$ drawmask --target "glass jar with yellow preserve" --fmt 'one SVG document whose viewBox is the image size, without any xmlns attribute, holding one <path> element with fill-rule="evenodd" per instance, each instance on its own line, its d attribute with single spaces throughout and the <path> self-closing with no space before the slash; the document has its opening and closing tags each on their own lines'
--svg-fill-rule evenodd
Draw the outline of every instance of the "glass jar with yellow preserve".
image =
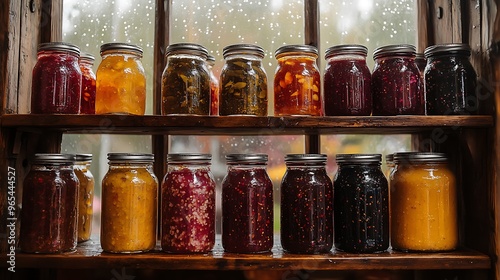
<svg viewBox="0 0 500 280">
<path fill-rule="evenodd" d="M 102 182 L 101 244 L 103 251 L 115 253 L 134 253 L 145 252 L 153 249 L 156 241 L 157 203 L 158 181 L 152 170 L 152 164 L 155 157 L 151 154 L 108 153 L 109 169 Z"/>
<path fill-rule="evenodd" d="M 95 110 L 96 114 L 125 114 L 144 115 L 145 111 L 146 91 L 146 79 L 144 69 L 141 62 L 143 51 L 139 46 L 125 43 L 108 43 L 101 46 L 100 52 L 102 59 L 96 73 L 96 97 Z"/>
<path fill-rule="evenodd" d="M 79 187 L 78 216 L 78 242 L 83 242 L 89 240 L 91 235 L 93 214 L 93 207 L 94 187 L 95 183 L 93 175 L 89 169 L 92 159 L 92 154 L 77 154 L 74 167 L 74 171 L 80 183 Z"/>
<path fill-rule="evenodd" d="M 393 249 L 405 251 L 449 251 L 458 247 L 457 204 L 456 181 L 454 175 L 449 166 L 447 156 L 442 153 L 413 153 L 398 153 L 394 154 L 395 169 L 392 174 L 390 186 L 391 190 L 391 240 Z"/>
</svg>

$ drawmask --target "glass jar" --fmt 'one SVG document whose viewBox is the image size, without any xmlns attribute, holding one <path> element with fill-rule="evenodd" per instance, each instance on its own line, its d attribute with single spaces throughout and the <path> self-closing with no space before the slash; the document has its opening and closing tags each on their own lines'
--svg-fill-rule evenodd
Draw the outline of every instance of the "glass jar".
<svg viewBox="0 0 500 280">
<path fill-rule="evenodd" d="M 366 62 L 367 48 L 360 45 L 340 45 L 331 47 L 326 52 L 325 58 L 327 61 L 327 65 L 324 76 L 324 93 L 325 115 L 330 116 L 367 116 L 371 115 L 372 107 L 371 80 L 371 74 Z"/>
<path fill-rule="evenodd" d="M 163 251 L 171 253 L 205 253 L 209 252 L 213 249 L 215 242 L 215 182 L 210 169 L 210 165 L 211 155 L 205 154 L 169 154 L 167 157 L 167 172 L 163 180 L 162 187 L 162 218 L 161 222 L 162 230 L 161 246 Z"/>
<path fill-rule="evenodd" d="M 424 53 L 428 62 L 424 72 L 425 82 L 426 98 L 427 114 L 432 115 L 447 115 L 476 114 L 478 109 L 478 101 L 476 95 L 477 76 L 473 67 L 469 60 L 471 53 L 470 45 L 465 44 L 455 44 L 434 45 L 427 48 Z"/>
<path fill-rule="evenodd" d="M 339 167 L 333 181 L 334 189 L 334 226 L 335 246 L 337 250 L 355 253 L 368 253 L 381 252 L 387 250 L 389 246 L 389 206 L 388 183 L 381 169 L 381 154 L 340 154 L 335 157 Z"/>
<path fill-rule="evenodd" d="M 77 214 L 79 181 L 73 169 L 75 156 L 66 154 L 35 154 L 30 171 L 25 178 L 23 184 L 23 192 L 20 236 L 19 245 L 22 251 L 28 253 L 58 253 L 75 250 L 77 243 Z"/>
<path fill-rule="evenodd" d="M 96 87 L 96 76 L 92 68 L 93 64 L 95 60 L 94 56 L 88 53 L 82 53 L 79 61 L 80 69 L 82 73 L 82 83 L 81 94 L 80 113 L 83 114 L 95 114 L 95 109 Z"/>
<path fill-rule="evenodd" d="M 386 169 L 387 169 L 386 173 L 386 177 L 389 182 L 390 178 L 395 166 L 394 159 L 394 154 L 387 154 L 385 160 L 386 158 Z"/>
<path fill-rule="evenodd" d="M 259 46 L 246 44 L 227 45 L 223 50 L 223 55 L 225 60 L 225 64 L 221 72 L 220 83 L 220 115 L 224 116 L 231 115 L 244 115 L 267 116 L 268 97 L 267 90 L 267 77 L 262 64 L 262 60 L 265 54 L 263 49 Z"/>
<path fill-rule="evenodd" d="M 274 82 L 274 116 L 298 115 L 323 116 L 323 110 L 320 79 L 320 72 L 316 63 L 318 56 L 318 51 L 316 47 L 308 45 L 287 45 L 276 49 L 275 56 L 278 62 L 278 66 L 275 73 Z"/>
<path fill-rule="evenodd" d="M 100 49 L 102 60 L 97 70 L 96 77 L 96 101 L 95 108 L 96 114 L 123 114 L 144 115 L 145 111 L 146 97 L 146 79 L 144 69 L 141 60 L 143 53 L 142 47 L 135 45 L 124 43 L 108 43 L 102 45 Z"/>
<path fill-rule="evenodd" d="M 92 155 L 88 154 L 76 154 L 76 161 L 74 167 L 74 171 L 79 181 L 79 189 L 78 212 L 78 242 L 83 242 L 91 239 L 90 238 L 92 229 L 93 207 L 94 187 L 95 183 L 93 175 L 89 169 L 92 159 Z"/>
<path fill-rule="evenodd" d="M 161 87 L 162 101 L 162 115 L 184 114 L 191 115 L 210 115 L 211 102 L 210 97 L 211 94 L 210 77 L 206 62 L 208 51 L 205 47 L 197 44 L 187 43 L 178 43 L 167 46 L 166 55 L 167 63 L 162 75 L 162 83 Z"/>
<path fill-rule="evenodd" d="M 457 208 L 456 178 L 448 165 L 447 156 L 441 153 L 395 153 L 394 158 L 396 166 L 391 179 L 391 241 L 393 249 L 405 251 L 447 251 L 455 249 L 458 245 Z"/>
<path fill-rule="evenodd" d="M 114 253 L 133 253 L 146 252 L 153 249 L 156 243 L 158 181 L 153 172 L 152 165 L 155 157 L 151 154 L 108 153 L 109 169 L 102 181 L 102 202 L 101 225 L 101 235 L 100 240 L 103 251 Z"/>
<path fill-rule="evenodd" d="M 424 54 L 422 53 L 416 53 L 415 62 L 419 71 L 421 75 L 422 80 L 424 83 L 424 72 L 427 62 L 427 61 Z"/>
<path fill-rule="evenodd" d="M 82 73 L 78 63 L 80 55 L 80 50 L 76 45 L 60 42 L 52 42 L 38 45 L 37 61 L 33 69 L 32 74 L 31 111 L 32 114 L 78 114 L 80 111 L 80 104 L 82 80 Z"/>
<path fill-rule="evenodd" d="M 213 68 L 215 64 L 215 57 L 211 55 L 207 55 L 207 65 L 209 73 L 210 79 L 210 92 L 211 92 L 210 96 L 211 104 L 210 111 L 210 115 L 214 116 L 218 116 L 219 114 L 219 82 L 218 78 L 214 75 L 213 70 Z"/>
<path fill-rule="evenodd" d="M 273 185 L 266 171 L 266 167 L 268 156 L 261 154 L 231 154 L 226 156 L 228 167 L 227 174 L 222 182 L 222 245 L 225 251 L 236 253 L 257 253 L 268 252 L 272 249 L 273 243 Z"/>
<path fill-rule="evenodd" d="M 420 115 L 425 114 L 425 104 L 423 92 L 423 82 L 420 76 L 420 73 L 415 62 L 416 51 L 414 46 L 410 45 L 390 45 L 377 48 L 373 55 L 375 62 L 372 78 L 373 115 Z"/>
<path fill-rule="evenodd" d="M 289 253 L 310 254 L 327 253 L 332 249 L 333 243 L 333 189 L 332 182 L 327 175 L 325 168 L 327 158 L 326 155 L 316 154 L 290 154 L 285 157 L 285 161 L 287 169 L 281 183 L 281 243 L 284 250 Z"/>
</svg>

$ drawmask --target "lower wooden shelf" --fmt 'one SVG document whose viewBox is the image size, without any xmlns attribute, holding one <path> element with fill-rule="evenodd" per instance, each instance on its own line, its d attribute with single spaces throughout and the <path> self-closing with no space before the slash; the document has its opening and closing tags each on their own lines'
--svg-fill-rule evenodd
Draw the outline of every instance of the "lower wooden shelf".
<svg viewBox="0 0 500 280">
<path fill-rule="evenodd" d="M 126 267 L 142 269 L 191 270 L 287 270 L 291 269 L 320 270 L 341 270 L 398 269 L 405 270 L 450 269 L 488 269 L 492 266 L 489 256 L 469 249 L 460 249 L 452 252 L 438 253 L 405 253 L 392 251 L 376 254 L 355 254 L 336 252 L 319 255 L 297 255 L 284 253 L 281 249 L 276 248 L 269 254 L 246 255 L 240 254 L 224 253 L 218 246 L 211 254 L 185 255 L 166 254 L 158 250 L 149 253 L 135 254 L 112 254 L 103 252 L 98 242 L 88 241 L 78 246 L 76 251 L 62 254 L 46 255 L 17 253 L 15 257 L 16 268 L 57 268 L 72 269 L 113 268 Z M 8 265 L 3 255 L 1 262 L 3 266 Z"/>
</svg>

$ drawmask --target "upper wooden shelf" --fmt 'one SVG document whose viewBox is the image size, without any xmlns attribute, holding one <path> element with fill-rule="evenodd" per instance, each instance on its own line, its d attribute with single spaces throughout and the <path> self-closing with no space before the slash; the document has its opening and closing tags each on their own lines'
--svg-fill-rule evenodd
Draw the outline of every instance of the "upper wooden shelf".
<svg viewBox="0 0 500 280">
<path fill-rule="evenodd" d="M 2 127 L 15 127 L 22 130 L 33 131 L 56 131 L 72 133 L 109 134 L 164 134 L 195 135 L 209 134 L 234 135 L 256 134 L 261 135 L 310 134 L 388 134 L 411 133 L 431 130 L 437 127 L 450 130 L 456 130 L 462 128 L 478 128 L 491 127 L 493 123 L 493 117 L 488 115 L 470 116 L 382 116 L 350 117 L 346 116 L 334 117 L 309 117 L 305 116 L 277 117 L 227 116 L 223 117 L 209 116 L 166 116 L 148 115 L 144 116 L 124 115 L 44 115 L 14 114 L 12 115 L 3 115 L 0 119 Z"/>
</svg>

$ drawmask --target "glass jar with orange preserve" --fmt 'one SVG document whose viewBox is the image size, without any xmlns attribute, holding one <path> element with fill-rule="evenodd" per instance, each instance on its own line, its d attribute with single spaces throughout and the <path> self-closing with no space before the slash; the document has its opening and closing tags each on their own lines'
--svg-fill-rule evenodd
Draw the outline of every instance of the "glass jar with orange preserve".
<svg viewBox="0 0 500 280">
<path fill-rule="evenodd" d="M 80 50 L 76 45 L 61 42 L 41 43 L 38 48 L 37 61 L 33 69 L 32 76 L 31 109 L 31 113 L 36 114 L 78 114 L 80 111 L 80 100 L 82 80 L 82 74 L 78 63 L 80 55 Z"/>
<path fill-rule="evenodd" d="M 102 60 L 97 70 L 96 77 L 96 114 L 125 114 L 144 115 L 145 111 L 146 95 L 146 79 L 144 70 L 141 60 L 144 51 L 138 46 L 125 43 L 108 43 L 101 46 L 100 52 Z"/>
<path fill-rule="evenodd" d="M 207 64 L 209 72 L 210 82 L 210 91 L 211 93 L 210 98 L 211 102 L 210 111 L 210 115 L 214 116 L 218 116 L 219 114 L 219 80 L 215 75 L 213 71 L 213 67 L 215 66 L 215 57 L 212 55 L 208 55 L 207 58 Z"/>
<path fill-rule="evenodd" d="M 78 242 L 83 242 L 89 240 L 91 235 L 93 214 L 93 208 L 94 186 L 95 183 L 93 175 L 89 170 L 92 159 L 92 154 L 77 154 L 74 169 L 76 175 L 80 183 L 79 191 L 78 214 Z"/>
<path fill-rule="evenodd" d="M 80 113 L 83 114 L 95 114 L 95 106 L 96 84 L 96 76 L 92 68 L 95 58 L 94 56 L 88 53 L 82 53 L 80 59 L 79 63 L 82 74 L 81 104 Z"/>
<path fill-rule="evenodd" d="M 278 66 L 275 73 L 274 82 L 274 116 L 298 115 L 323 116 L 323 110 L 320 77 L 320 72 L 316 63 L 318 56 L 318 51 L 316 47 L 308 45 L 287 45 L 276 49 L 275 56 L 278 62 Z"/>
<path fill-rule="evenodd" d="M 392 247 L 397 250 L 408 251 L 447 251 L 455 249 L 458 245 L 457 208 L 456 182 L 454 174 L 450 169 L 446 155 L 441 153 L 396 153 L 393 158 L 396 165 L 392 175 L 390 184 L 391 192 L 390 202 L 391 208 L 391 237 Z"/>
<path fill-rule="evenodd" d="M 102 181 L 102 199 L 101 232 L 100 238 L 102 249 L 107 252 L 118 253 L 134 253 L 145 252 L 153 249 L 156 243 L 157 201 L 158 181 L 152 170 L 152 164 L 155 157 L 151 154 L 142 154 L 108 153 L 109 169 Z"/>
</svg>

